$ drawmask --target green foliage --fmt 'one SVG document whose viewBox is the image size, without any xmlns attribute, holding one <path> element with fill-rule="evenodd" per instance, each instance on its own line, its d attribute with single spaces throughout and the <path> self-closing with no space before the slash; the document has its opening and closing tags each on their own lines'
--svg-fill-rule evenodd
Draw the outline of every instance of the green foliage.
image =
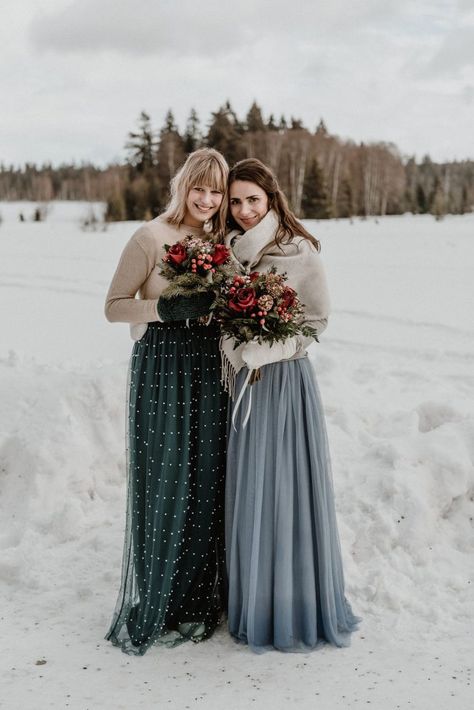
<svg viewBox="0 0 474 710">
<path fill-rule="evenodd" d="M 184 137 L 184 150 L 187 155 L 200 147 L 203 139 L 200 127 L 200 123 L 197 112 L 192 108 L 186 124 L 186 129 Z"/>
<path fill-rule="evenodd" d="M 285 284 L 288 275 L 277 273 L 276 267 L 272 266 L 265 272 L 255 272 L 251 275 L 236 275 L 225 282 L 217 295 L 213 311 L 224 336 L 234 338 L 237 343 L 244 343 L 253 339 L 271 344 L 284 340 L 300 333 L 313 337 L 316 337 L 316 330 L 304 323 L 304 306 L 293 289 Z"/>
<path fill-rule="evenodd" d="M 350 180 L 344 178 L 341 183 L 341 186 L 338 195 L 336 205 L 336 217 L 349 218 L 353 216 L 355 212 L 354 198 L 353 191 Z"/>
<path fill-rule="evenodd" d="M 302 209 L 304 217 L 310 219 L 328 219 L 331 215 L 331 211 L 328 193 L 323 173 L 319 166 L 318 162 L 315 158 L 311 163 L 304 180 L 303 187 Z"/>
<path fill-rule="evenodd" d="M 241 138 L 243 129 L 228 101 L 227 103 L 216 112 L 212 114 L 212 118 L 206 139 L 207 145 L 220 151 L 226 158 L 230 165 L 244 157 L 244 152 Z"/>
<path fill-rule="evenodd" d="M 425 191 L 422 184 L 418 184 L 416 190 L 416 211 L 419 213 L 424 214 L 428 212 L 428 202 Z"/>
<path fill-rule="evenodd" d="M 159 214 L 161 205 L 158 201 L 158 197 L 156 194 L 156 186 L 157 184 L 155 180 L 148 180 L 146 176 L 139 175 L 125 186 L 123 193 L 123 200 L 125 207 L 125 218 L 128 220 L 145 220 L 153 218 Z"/>
<path fill-rule="evenodd" d="M 275 122 L 273 114 L 270 114 L 268 121 L 266 126 L 267 130 L 272 131 L 276 131 L 279 129 L 278 128 Z"/>
<path fill-rule="evenodd" d="M 204 144 L 222 151 L 230 165 L 245 157 L 258 157 L 272 168 L 297 215 L 311 217 L 350 217 L 354 215 L 396 214 L 404 212 L 431 213 L 440 218 L 446 213 L 463 214 L 474 210 L 474 160 L 439 164 L 426 156 L 418 163 L 414 157 L 404 159 L 390 143 L 356 144 L 330 134 L 322 118 L 313 134 L 304 128 L 301 119 L 292 117 L 289 126 L 284 115 L 278 120 L 272 115 L 265 121 L 258 103 L 253 101 L 243 123 L 237 116 L 228 101 L 211 116 L 207 136 L 203 137 L 197 112 L 191 109 L 183 134 L 179 130 L 172 109 L 167 110 L 161 131 L 155 131 L 149 114 L 144 111 L 139 115 L 136 129 L 129 133 L 125 144 L 126 162 L 101 169 L 89 164 L 52 166 L 49 162 L 39 166 L 28 162 L 22 167 L 0 164 L 0 200 L 28 200 L 44 204 L 51 200 L 99 200 L 107 202 L 106 220 L 151 219 L 164 209 L 168 201 L 170 180 L 190 152 Z M 317 165 L 311 160 L 309 156 L 317 156 Z"/>
<path fill-rule="evenodd" d="M 116 193 L 111 195 L 107 201 L 105 216 L 105 222 L 121 221 L 126 219 L 126 211 L 124 199 L 122 193 Z"/>
<path fill-rule="evenodd" d="M 246 120 L 246 125 L 247 131 L 251 132 L 266 131 L 266 126 L 263 119 L 261 110 L 255 101 L 254 101 L 247 115 Z"/>
<path fill-rule="evenodd" d="M 303 130 L 304 126 L 302 120 L 297 118 L 291 117 L 291 130 Z"/>
<path fill-rule="evenodd" d="M 162 270 L 162 275 L 170 281 L 170 283 L 164 290 L 162 294 L 164 298 L 173 298 L 179 296 L 187 296 L 198 293 L 205 293 L 210 290 L 209 285 L 202 277 L 192 274 L 182 274 L 176 277 L 176 273 L 169 268 L 163 267 Z"/>
<path fill-rule="evenodd" d="M 139 173 L 144 173 L 156 164 L 155 153 L 157 142 L 151 124 L 150 116 L 146 112 L 142 111 L 139 117 L 138 122 L 139 127 L 137 132 L 130 132 L 128 135 L 128 140 L 125 146 L 128 154 L 127 161 L 129 165 L 134 167 Z"/>
</svg>

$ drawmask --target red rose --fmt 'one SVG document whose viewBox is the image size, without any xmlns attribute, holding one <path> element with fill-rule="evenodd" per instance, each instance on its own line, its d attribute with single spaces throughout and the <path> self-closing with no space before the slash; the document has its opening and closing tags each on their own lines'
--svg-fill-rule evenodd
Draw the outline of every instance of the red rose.
<svg viewBox="0 0 474 710">
<path fill-rule="evenodd" d="M 177 264 L 180 264 L 187 259 L 187 251 L 185 247 L 180 243 L 176 243 L 169 248 L 167 254 L 170 260 Z"/>
<path fill-rule="evenodd" d="M 214 251 L 212 255 L 212 260 L 214 265 L 220 265 L 224 263 L 228 258 L 230 253 L 228 248 L 222 244 L 218 244 L 214 247 Z"/>
<path fill-rule="evenodd" d="M 292 307 L 295 303 L 296 298 L 296 294 L 295 290 L 290 287 L 285 287 L 282 296 L 281 306 L 286 309 Z"/>
<path fill-rule="evenodd" d="M 251 272 L 249 275 L 250 281 L 252 282 L 256 280 L 260 276 L 259 272 Z"/>
<path fill-rule="evenodd" d="M 257 302 L 255 290 L 252 288 L 242 288 L 237 291 L 234 297 L 230 300 L 228 304 L 230 309 L 238 312 L 242 312 L 253 307 Z"/>
</svg>

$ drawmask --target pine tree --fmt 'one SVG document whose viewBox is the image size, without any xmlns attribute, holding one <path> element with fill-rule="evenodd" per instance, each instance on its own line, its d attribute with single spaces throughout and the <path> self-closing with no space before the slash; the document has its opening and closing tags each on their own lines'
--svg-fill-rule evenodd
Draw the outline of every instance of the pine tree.
<svg viewBox="0 0 474 710">
<path fill-rule="evenodd" d="M 151 124 L 150 116 L 144 111 L 142 111 L 138 120 L 139 127 L 138 132 L 130 132 L 128 135 L 128 140 L 125 147 L 128 152 L 128 163 L 139 173 L 144 173 L 155 165 L 155 152 L 157 144 Z"/>
<path fill-rule="evenodd" d="M 291 117 L 291 130 L 301 130 L 305 128 L 301 119 L 297 119 L 293 117 Z"/>
<path fill-rule="evenodd" d="M 471 211 L 471 208 L 469 203 L 469 199 L 467 186 L 464 183 L 462 187 L 461 197 L 460 214 L 464 214 Z"/>
<path fill-rule="evenodd" d="M 278 129 L 277 125 L 275 123 L 273 114 L 270 114 L 266 127 L 268 131 L 277 131 Z"/>
<path fill-rule="evenodd" d="M 327 137 L 329 134 L 325 123 L 323 119 L 321 118 L 317 126 L 315 133 L 315 135 L 323 137 Z"/>
<path fill-rule="evenodd" d="M 428 212 L 428 203 L 425 191 L 419 182 L 416 188 L 416 213 L 424 214 Z"/>
<path fill-rule="evenodd" d="M 247 131 L 252 132 L 256 132 L 265 131 L 266 127 L 263 119 L 261 109 L 254 100 L 251 106 L 247 115 L 246 120 L 246 125 Z"/>
<path fill-rule="evenodd" d="M 243 125 L 239 120 L 236 114 L 231 105 L 229 99 L 225 103 L 223 108 L 227 115 L 230 121 L 233 125 L 237 132 L 241 134 L 243 133 L 245 129 Z"/>
<path fill-rule="evenodd" d="M 337 216 L 343 218 L 349 218 L 353 216 L 355 211 L 354 204 L 354 197 L 351 182 L 346 178 L 342 178 L 341 184 L 337 200 Z"/>
<path fill-rule="evenodd" d="M 313 159 L 305 176 L 303 187 L 302 208 L 304 217 L 314 219 L 325 219 L 330 217 L 330 204 L 326 185 L 323 173 L 316 159 Z"/>
<path fill-rule="evenodd" d="M 186 154 L 188 154 L 196 150 L 202 143 L 202 134 L 200 128 L 200 123 L 197 112 L 192 108 L 186 124 L 186 128 L 184 136 L 184 150 Z"/>
<path fill-rule="evenodd" d="M 230 165 L 232 165 L 244 156 L 241 135 L 242 128 L 228 102 L 216 112 L 212 112 L 212 119 L 206 139 L 207 145 L 220 151 L 225 157 Z"/>
<path fill-rule="evenodd" d="M 170 109 L 166 114 L 164 124 L 160 132 L 159 144 L 156 154 L 157 167 L 154 173 L 158 180 L 159 186 L 153 186 L 153 191 L 157 190 L 159 195 L 158 203 L 163 205 L 168 201 L 169 193 L 169 185 L 172 178 L 180 166 L 184 163 L 185 155 L 184 141 L 179 132 L 175 122 L 173 113 Z M 153 207 L 151 204 L 149 208 L 153 211 Z"/>
</svg>

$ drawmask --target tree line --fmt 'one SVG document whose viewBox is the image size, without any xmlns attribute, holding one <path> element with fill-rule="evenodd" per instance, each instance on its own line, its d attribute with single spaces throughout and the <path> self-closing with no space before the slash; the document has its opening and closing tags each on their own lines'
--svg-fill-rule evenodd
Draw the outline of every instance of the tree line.
<svg viewBox="0 0 474 710">
<path fill-rule="evenodd" d="M 357 144 L 350 140 L 343 140 L 329 132 L 322 119 L 312 132 L 297 118 L 264 118 L 261 108 L 254 102 L 243 121 L 239 118 L 228 101 L 213 114 L 204 131 L 196 111 L 192 108 L 183 133 L 179 130 L 171 110 L 167 112 L 163 126 L 156 131 L 147 112 L 140 113 L 136 130 L 130 131 L 125 145 L 126 159 L 123 164 L 100 169 L 91 165 L 36 166 L 30 163 L 21 168 L 0 166 L 0 200 L 23 199 L 41 201 L 56 199 L 102 200 L 107 202 L 107 220 L 140 220 L 152 218 L 163 210 L 169 198 L 168 189 L 171 178 L 190 152 L 201 146 L 210 146 L 222 152 L 230 165 L 243 158 L 258 157 L 273 169 L 296 214 L 304 218 L 327 218 L 411 213 L 430 213 L 439 218 L 448 213 L 459 214 L 472 211 L 474 204 L 474 161 L 435 163 L 427 156 L 419 163 L 413 158 L 403 158 L 394 144 L 383 142 Z"/>
</svg>

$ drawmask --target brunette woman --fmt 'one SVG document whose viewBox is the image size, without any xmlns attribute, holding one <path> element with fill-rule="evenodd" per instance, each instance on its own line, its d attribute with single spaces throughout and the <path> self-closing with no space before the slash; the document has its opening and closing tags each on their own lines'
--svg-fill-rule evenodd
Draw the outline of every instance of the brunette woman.
<svg viewBox="0 0 474 710">
<path fill-rule="evenodd" d="M 155 641 L 173 645 L 187 639 L 199 641 L 211 635 L 225 606 L 223 510 L 227 398 L 220 385 L 218 331 L 213 322 L 199 317 L 209 314 L 209 301 L 192 298 L 173 299 L 173 308 L 159 296 L 168 284 L 160 273 L 165 244 L 171 245 L 190 235 L 218 240 L 222 238 L 225 222 L 228 166 L 220 153 L 211 149 L 202 149 L 191 154 L 171 182 L 171 203 L 162 215 L 140 227 L 125 247 L 108 292 L 105 309 L 107 320 L 139 325 L 141 338 L 134 345 L 130 363 L 128 415 L 128 482 L 127 513 L 121 587 L 112 623 L 106 637 L 126 653 L 143 654 Z"/>
<path fill-rule="evenodd" d="M 252 341 L 233 350 L 233 341 L 224 341 L 223 348 L 236 373 L 234 402 L 231 406 L 235 426 L 229 425 L 226 494 L 226 542 L 229 585 L 229 628 L 232 635 L 256 651 L 274 648 L 284 651 L 311 650 L 324 640 L 339 646 L 346 645 L 358 621 L 345 598 L 343 571 L 336 519 L 324 414 L 314 374 L 305 349 L 313 340 L 298 335 L 270 346 Z M 227 241 L 243 273 L 267 271 L 272 265 L 288 276 L 288 282 L 305 306 L 305 321 L 320 335 L 326 327 L 329 310 L 329 300 L 318 242 L 293 215 L 273 173 L 257 159 L 247 159 L 236 164 L 229 174 L 229 194 L 232 225 L 238 229 L 228 234 Z M 261 370 L 261 379 L 245 389 L 239 409 L 235 411 L 237 397 L 245 385 L 249 370 Z M 251 392 L 250 418 L 245 424 Z"/>
</svg>

